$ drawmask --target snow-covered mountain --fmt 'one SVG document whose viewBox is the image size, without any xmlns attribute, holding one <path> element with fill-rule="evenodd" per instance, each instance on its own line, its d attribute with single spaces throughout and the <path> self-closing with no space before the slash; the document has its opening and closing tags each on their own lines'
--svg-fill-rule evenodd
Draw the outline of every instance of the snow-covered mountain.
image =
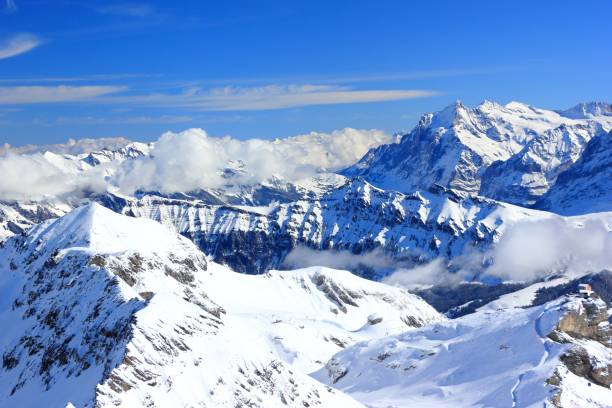
<svg viewBox="0 0 612 408">
<path fill-rule="evenodd" d="M 475 247 L 482 249 L 501 237 L 506 227 L 518 219 L 550 217 L 547 213 L 510 206 L 506 201 L 569 215 L 612 210 L 612 201 L 606 195 L 608 184 L 609 134 L 603 133 L 612 123 L 609 104 L 601 103 L 582 104 L 567 111 L 548 111 L 517 103 L 502 105 L 486 102 L 473 109 L 457 103 L 437 113 L 425 115 L 418 126 L 398 143 L 383 145 L 371 151 L 359 162 L 344 172 L 350 178 L 327 172 L 296 182 L 276 177 L 252 184 L 233 183 L 232 174 L 244 173 L 244 164 L 239 161 L 228 162 L 224 171 L 229 179 L 225 186 L 172 193 L 137 191 L 132 196 L 117 192 L 105 193 L 86 191 L 75 196 L 66 194 L 41 200 L 5 200 L 0 202 L 0 239 L 22 232 L 36 223 L 59 216 L 84 203 L 94 201 L 128 215 L 151 218 L 192 239 L 207 254 L 241 272 L 260 273 L 282 266 L 287 254 L 298 247 L 339 250 L 361 255 L 379 247 L 389 256 L 408 265 L 441 257 L 452 259 Z M 79 174 L 98 170 L 113 180 L 114 165 L 125 163 L 128 168 L 151 155 L 153 146 L 132 142 L 118 148 L 75 154 L 46 152 L 42 156 L 44 160 L 63 172 Z M 367 277 L 381 277 L 380 271 L 369 271 Z"/>
<path fill-rule="evenodd" d="M 514 101 L 504 106 L 486 101 L 472 110 L 458 102 L 438 112 L 424 115 L 419 124 L 399 141 L 385 144 L 371 150 L 357 163 L 342 172 L 350 178 L 360 176 L 377 187 L 410 195 L 418 191 L 446 192 L 452 196 L 463 197 L 479 195 L 523 206 L 534 206 L 564 214 L 575 214 L 571 208 L 584 207 L 588 210 L 590 203 L 580 204 L 581 200 L 588 200 L 589 190 L 605 191 L 606 184 L 593 183 L 593 189 L 580 187 L 585 183 L 578 179 L 573 183 L 572 175 L 581 171 L 568 172 L 559 188 L 554 188 L 559 175 L 570 170 L 582 156 L 589 141 L 612 127 L 611 106 L 606 103 L 586 103 L 565 111 L 552 111 L 534 108 Z M 5 237 L 41 221 L 44 214 L 58 214 L 57 208 L 73 208 L 83 203 L 82 198 L 91 196 L 89 174 L 95 173 L 96 188 L 105 188 L 99 183 L 111 183 L 118 165 L 125 162 L 128 169 L 136 159 L 151 157 L 154 145 L 124 142 L 86 153 L 77 141 L 68 146 L 49 146 L 47 152 L 41 152 L 33 166 L 42 162 L 61 175 L 79 175 L 87 181 L 59 178 L 58 185 L 76 184 L 70 188 L 50 190 L 56 195 L 44 199 L 4 198 L 0 203 L 0 236 Z M 344 184 L 347 179 L 334 173 L 323 173 L 297 182 L 276 177 L 250 184 L 236 183 L 232 175 L 244 173 L 244 164 L 237 160 L 228 162 L 223 170 L 227 183 L 221 186 L 163 194 L 158 191 L 136 191 L 135 197 L 151 195 L 215 205 L 269 206 L 274 203 L 286 203 L 315 199 Z M 560 205 L 547 204 L 544 196 L 551 189 L 551 196 L 561 194 L 555 191 L 581 189 L 581 194 L 574 194 Z M 606 199 L 599 202 L 598 210 L 612 210 Z M 607 154 L 608 144 L 599 143 L 599 156 Z M 22 150 L 11 148 L 3 154 L 16 154 Z M 115 188 L 107 187 L 115 194 L 122 195 Z M 325 143 L 332 143 L 331 136 L 324 139 Z M 99 147 L 91 141 L 83 145 Z M 37 151 L 29 146 L 28 153 Z M 302 136 L 299 143 L 307 143 Z M 43 177 L 39 183 L 47 183 Z"/>
<path fill-rule="evenodd" d="M 612 106 L 610 103 L 602 102 L 590 102 L 586 103 L 581 103 L 577 105 L 572 108 L 566 110 L 558 111 L 559 114 L 566 117 L 576 119 L 582 119 L 595 118 L 605 116 L 612 116 Z"/>
<path fill-rule="evenodd" d="M 438 112 L 424 115 L 417 126 L 402 138 L 399 144 L 383 145 L 368 152 L 359 162 L 345 170 L 343 174 L 350 176 L 360 175 L 378 187 L 408 192 L 441 186 L 462 196 L 483 195 L 499 200 L 521 205 L 530 205 L 553 184 L 557 175 L 579 158 L 585 145 L 594 136 L 612 129 L 612 118 L 609 104 L 601 103 L 582 104 L 567 111 L 554 111 L 539 109 L 517 102 L 511 102 L 504 106 L 491 102 L 485 102 L 472 109 L 457 102 Z"/>
<path fill-rule="evenodd" d="M 300 246 L 320 250 L 346 251 L 353 254 L 363 254 L 379 249 L 389 257 L 404 262 L 408 266 L 439 257 L 451 259 L 474 249 L 487 249 L 500 237 L 508 226 L 522 219 L 544 219 L 554 215 L 478 198 L 461 200 L 441 194 L 416 192 L 410 195 L 378 189 L 358 177 L 325 194 L 321 198 L 277 204 L 267 207 L 221 206 L 183 200 L 170 200 L 162 197 L 146 196 L 140 199 L 109 203 L 117 211 L 132 216 L 150 218 L 189 238 L 214 259 L 244 273 L 260 273 L 280 267 L 289 253 Z M 369 277 L 380 277 L 379 270 Z"/>
<path fill-rule="evenodd" d="M 334 353 L 355 342 L 381 337 L 444 319 L 436 311 L 419 298 L 402 290 L 359 278 L 347 272 L 317 268 L 256 276 L 241 275 L 210 261 L 187 239 L 172 233 L 154 221 L 121 216 L 97 204 L 90 204 L 54 221 L 45 222 L 25 233 L 6 240 L 0 249 L 0 322 L 5 329 L 0 335 L 3 363 L 0 373 L 0 405 L 25 407 L 46 406 L 176 406 L 362 406 L 349 397 L 310 378 L 307 373 L 321 367 Z"/>
<path fill-rule="evenodd" d="M 604 134 L 598 122 L 582 125 L 563 125 L 547 131 L 528 142 L 524 148 L 506 161 L 497 161 L 487 168 L 482 177 L 480 195 L 520 205 L 531 206 L 555 184 L 559 174 L 571 167 L 583 154 L 585 147 L 594 135 L 595 139 Z"/>
<path fill-rule="evenodd" d="M 565 111 L 547 111 L 515 102 L 503 106 L 488 101 L 471 110 L 460 103 L 423 117 L 417 127 L 397 142 L 376 131 L 360 132 L 355 142 L 360 153 L 387 140 L 340 174 L 329 172 L 320 163 L 344 163 L 355 158 L 352 145 L 338 147 L 329 159 L 324 150 L 335 143 L 333 134 L 289 139 L 245 143 L 208 137 L 204 132 L 167 135 L 162 148 L 115 139 L 108 149 L 90 141 L 45 149 L 26 147 L 27 158 L 10 146 L 0 152 L 0 168 L 6 177 L 0 185 L 0 348 L 0 406 L 242 406 L 267 407 L 508 406 L 604 407 L 611 399 L 612 361 L 609 301 L 609 247 L 612 224 L 611 168 L 612 110 L 608 103 L 585 103 Z M 223 149 L 212 186 L 191 179 L 187 191 L 166 188 L 201 162 L 199 155 L 181 163 L 191 143 Z M 407 285 L 409 274 L 427 275 L 430 282 L 417 290 L 450 317 L 461 317 L 449 320 L 418 296 L 375 280 Z M 308 177 L 296 178 L 269 171 L 266 160 L 286 154 L 299 161 L 290 171 L 294 177 L 306 165 Z M 601 291 L 601 298 L 580 299 L 572 295 L 584 281 Z M 122 190 L 122 177 L 142 177 L 151 189 Z M 297 265 L 346 265 L 352 272 L 316 266 L 293 270 Z M 264 155 L 254 162 L 227 155 L 231 150 L 251 158 Z M 296 159 L 304 152 L 318 156 L 316 161 Z M 181 142 L 181 155 L 173 155 L 172 144 Z M 353 136 L 339 135 L 343 144 Z"/>
<path fill-rule="evenodd" d="M 574 165 L 558 176 L 556 184 L 538 201 L 536 207 L 566 215 L 582 214 L 600 211 L 609 211 L 612 204 L 612 133 L 598 135 L 590 140 L 581 157 Z"/>
<path fill-rule="evenodd" d="M 325 251 L 329 255 L 337 254 L 341 257 L 355 257 L 355 262 L 349 262 L 353 271 L 371 279 L 379 279 L 398 267 L 407 268 L 437 259 L 443 259 L 454 269 L 461 268 L 464 256 L 472 257 L 477 254 L 482 257 L 497 245 L 509 228 L 524 221 L 557 220 L 564 223 L 583 224 L 589 216 L 567 219 L 548 212 L 537 211 L 478 197 L 462 199 L 447 193 L 417 192 L 409 195 L 377 189 L 359 177 L 316 197 L 259 207 L 239 205 L 209 204 L 209 200 L 190 197 L 171 198 L 145 194 L 140 198 L 112 195 L 93 196 L 89 198 L 117 212 L 134 217 L 150 218 L 166 226 L 169 230 L 186 236 L 215 261 L 229 266 L 238 272 L 256 274 L 279 268 L 293 268 L 314 263 L 299 256 L 311 257 L 308 251 Z M 20 233 L 34 222 L 16 212 L 14 207 L 8 206 L 10 218 L 5 219 L 7 234 Z M 70 210 L 70 206 L 55 207 L 50 204 L 30 204 L 45 217 L 56 217 Z M 469 265 L 473 276 L 485 271 L 486 263 Z M 595 218 L 607 225 L 612 225 L 610 212 Z M 28 205 L 20 204 L 19 210 L 29 209 Z M 330 264 L 346 267 L 341 261 Z M 19 226 L 14 219 L 24 221 Z M 25 213 L 30 219 L 35 214 Z"/>
<path fill-rule="evenodd" d="M 338 353 L 314 377 L 342 390 L 369 407 L 528 407 L 535 406 L 558 407 L 608 407 L 612 398 L 612 332 L 605 303 L 598 298 L 584 299 L 573 296 L 560 298 L 540 306 L 529 307 L 529 297 L 511 295 L 494 306 L 457 319 L 438 323 L 415 331 L 356 344 Z"/>
</svg>

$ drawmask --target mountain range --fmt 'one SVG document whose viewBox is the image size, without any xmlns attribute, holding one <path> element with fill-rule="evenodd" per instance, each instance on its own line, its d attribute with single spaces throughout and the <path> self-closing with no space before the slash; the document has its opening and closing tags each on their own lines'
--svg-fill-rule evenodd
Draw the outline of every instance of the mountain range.
<svg viewBox="0 0 612 408">
<path fill-rule="evenodd" d="M 0 406 L 104 407 L 109 406 L 231 406 L 506 407 L 606 407 L 612 399 L 612 330 L 610 325 L 612 250 L 612 105 L 588 102 L 567 110 L 545 110 L 514 102 L 503 105 L 488 101 L 470 109 L 458 101 L 440 111 L 424 115 L 413 130 L 396 138 L 382 138 L 357 162 L 338 168 L 318 167 L 261 179 L 249 157 L 236 157 L 215 170 L 218 181 L 189 191 L 171 190 L 163 183 L 158 190 L 125 188 L 126 175 L 155 178 L 149 166 L 161 157 L 159 142 L 147 144 L 114 139 L 108 148 L 50 146 L 0 151 L 0 169 L 24 164 L 44 175 L 37 183 L 60 181 L 60 188 L 25 191 L 15 179 L 0 185 L 0 320 L 6 329 L 1 335 Z M 578 284 L 589 282 L 597 293 L 587 299 L 576 295 Z M 182 169 L 181 157 L 175 157 L 170 170 Z"/>
</svg>

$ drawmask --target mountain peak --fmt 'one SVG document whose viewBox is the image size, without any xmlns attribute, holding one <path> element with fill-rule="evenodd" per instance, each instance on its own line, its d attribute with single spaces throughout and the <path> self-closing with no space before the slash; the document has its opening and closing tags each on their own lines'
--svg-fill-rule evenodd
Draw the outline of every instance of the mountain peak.
<svg viewBox="0 0 612 408">
<path fill-rule="evenodd" d="M 496 109 L 501 109 L 504 107 L 498 103 L 494 101 L 490 101 L 485 99 L 478 105 L 477 105 L 476 109 L 487 110 Z"/>
<path fill-rule="evenodd" d="M 560 115 L 573 119 L 587 119 L 595 117 L 612 116 L 612 104 L 605 102 L 588 102 L 584 103 L 581 103 L 569 109 L 565 110 L 557 111 Z"/>
<path fill-rule="evenodd" d="M 503 106 L 507 109 L 515 111 L 524 112 L 532 111 L 533 109 L 532 107 L 527 104 L 520 102 L 516 101 L 512 101 Z"/>
<path fill-rule="evenodd" d="M 29 235 L 31 242 L 36 242 L 37 246 L 50 245 L 56 247 L 95 253 L 116 253 L 129 251 L 166 253 L 171 252 L 182 252 L 193 244 L 186 239 L 168 233 L 167 229 L 162 225 L 147 219 L 127 217 L 116 213 L 95 202 L 78 208 L 60 218 L 42 224 L 34 228 Z"/>
<path fill-rule="evenodd" d="M 431 118 L 431 127 L 437 128 L 442 127 L 450 127 L 459 119 L 464 117 L 469 114 L 469 110 L 459 99 L 454 102 L 443 109 L 433 114 Z"/>
</svg>

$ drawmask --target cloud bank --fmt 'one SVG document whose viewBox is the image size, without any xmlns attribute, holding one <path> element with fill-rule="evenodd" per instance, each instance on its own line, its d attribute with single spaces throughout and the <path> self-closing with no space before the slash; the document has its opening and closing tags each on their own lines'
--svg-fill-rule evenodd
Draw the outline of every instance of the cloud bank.
<svg viewBox="0 0 612 408">
<path fill-rule="evenodd" d="M 523 220 L 509 228 L 493 248 L 484 252 L 472 252 L 451 259 L 437 258 L 421 265 L 411 266 L 405 261 L 395 259 L 379 249 L 367 253 L 356 255 L 348 251 L 318 251 L 300 246 L 289 253 L 284 263 L 285 267 L 296 268 L 315 266 L 322 266 L 353 271 L 370 268 L 385 276 L 383 282 L 412 289 L 434 285 L 449 286 L 472 280 L 483 281 L 497 280 L 529 283 L 562 273 L 570 278 L 612 269 L 612 216 L 606 213 L 566 218 L 558 216 L 536 220 Z"/>
<path fill-rule="evenodd" d="M 43 40 L 32 34 L 19 34 L 11 37 L 0 44 L 0 60 L 9 58 L 28 52 L 42 44 Z M 7 3 L 7 9 L 13 3 Z"/>
<path fill-rule="evenodd" d="M 121 137 L 110 138 L 86 138 L 77 140 L 73 139 L 69 139 L 66 143 L 43 145 L 36 145 L 32 144 L 14 147 L 9 144 L 0 145 L 0 156 L 4 156 L 10 154 L 19 155 L 39 153 L 49 152 L 61 154 L 77 155 L 89 152 L 105 149 L 115 150 L 125 146 L 132 141 Z"/>
<path fill-rule="evenodd" d="M 127 162 L 116 172 L 115 183 L 123 191 L 129 193 L 139 190 L 158 191 L 165 193 L 220 187 L 228 183 L 253 184 L 262 182 L 273 177 L 277 177 L 289 181 L 297 181 L 314 175 L 318 172 L 326 170 L 331 171 L 337 170 L 355 162 L 371 148 L 391 141 L 391 136 L 376 130 L 358 130 L 349 128 L 326 134 L 313 132 L 309 134 L 282 139 L 270 140 L 254 139 L 240 140 L 229 137 L 210 137 L 203 129 L 192 129 L 179 133 L 165 133 L 155 144 L 150 156 Z M 234 171 L 228 180 L 228 173 L 223 171 L 228 167 Z"/>
<path fill-rule="evenodd" d="M 274 177 L 293 182 L 307 178 L 323 171 L 334 171 L 354 163 L 371 148 L 393 140 L 390 136 L 378 130 L 359 130 L 347 128 L 329 133 L 312 133 L 283 139 L 269 140 L 256 139 L 240 140 L 230 137 L 211 137 L 203 129 L 192 129 L 178 133 L 166 132 L 155 143 L 148 156 L 107 164 L 104 168 L 80 169 L 75 167 L 76 157 L 66 162 L 60 156 L 38 153 L 46 151 L 73 155 L 100 149 L 104 147 L 118 148 L 127 145 L 126 140 L 121 138 L 97 140 L 88 139 L 43 147 L 27 146 L 16 148 L 6 145 L 0 148 L 0 170 L 4 176 L 0 178 L 0 199 L 42 199 L 46 197 L 71 193 L 80 194 L 84 191 L 96 191 L 111 190 L 128 194 L 138 191 L 159 191 L 164 193 L 185 192 L 202 189 L 215 188 L 230 184 L 257 184 Z M 27 173 L 25 181 L 19 174 Z M 107 177 L 101 175 L 102 170 Z"/>
<path fill-rule="evenodd" d="M 555 216 L 547 219 L 521 221 L 507 230 L 493 249 L 484 253 L 470 253 L 452 260 L 453 272 L 450 272 L 448 261 L 438 258 L 426 264 L 411 268 L 398 268 L 383 281 L 387 283 L 408 287 L 435 285 L 450 285 L 460 283 L 476 275 L 494 277 L 504 281 L 533 282 L 555 274 L 563 274 L 571 278 L 612 268 L 612 217 L 604 215 L 589 215 L 591 216 L 563 218 Z"/>
<path fill-rule="evenodd" d="M 100 170 L 93 170 L 87 173 L 76 173 L 70 172 L 54 163 L 49 157 L 42 154 L 24 155 L 9 154 L 0 158 L 0 199 L 5 200 L 39 200 L 64 196 L 68 194 L 73 195 L 79 195 L 88 191 L 101 192 L 105 190 L 104 175 Z"/>
<path fill-rule="evenodd" d="M 612 234 L 610 225 L 606 218 L 595 216 L 564 218 L 558 217 L 542 220 L 520 222 L 506 232 L 492 253 L 493 263 L 486 273 L 508 280 L 529 281 L 543 278 L 551 273 L 562 272 L 572 276 L 577 276 L 590 272 L 596 272 L 606 269 L 612 269 Z"/>
<path fill-rule="evenodd" d="M 340 251 L 328 250 L 322 251 L 303 246 L 298 246 L 289 253 L 283 262 L 283 266 L 292 269 L 316 266 L 323 266 L 331 268 L 353 271 L 364 268 L 370 268 L 376 270 L 391 268 L 395 269 L 398 265 L 398 261 L 392 258 L 379 249 L 361 254 L 354 254 L 349 251 Z"/>
</svg>

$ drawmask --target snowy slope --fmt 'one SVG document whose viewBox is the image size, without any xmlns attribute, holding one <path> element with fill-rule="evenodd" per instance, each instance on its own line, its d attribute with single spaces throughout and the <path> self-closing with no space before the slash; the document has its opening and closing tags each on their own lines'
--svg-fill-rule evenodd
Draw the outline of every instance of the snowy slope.
<svg viewBox="0 0 612 408">
<path fill-rule="evenodd" d="M 581 158 L 571 167 L 559 175 L 557 182 L 541 199 L 536 205 L 536 207 L 566 215 L 584 214 L 589 212 L 612 211 L 612 132 L 594 137 L 588 144 Z"/>
<path fill-rule="evenodd" d="M 608 382 L 612 377 L 593 377 L 593 370 L 597 373 L 607 373 L 605 366 L 612 370 L 612 339 L 605 306 L 600 300 L 583 300 L 573 297 L 560 299 L 538 307 L 486 309 L 464 317 L 388 338 L 359 343 L 337 354 L 314 377 L 346 392 L 369 407 L 529 407 L 542 406 L 573 407 L 608 407 L 612 397 Z M 575 353 L 586 357 L 578 363 L 573 362 Z"/>
<path fill-rule="evenodd" d="M 352 343 L 400 332 L 444 319 L 421 299 L 402 290 L 363 280 L 346 272 L 318 268 L 282 273 L 275 272 L 255 277 L 238 274 L 206 260 L 193 243 L 150 220 L 125 217 L 96 204 L 78 208 L 59 220 L 45 222 L 25 234 L 8 239 L 0 249 L 0 323 L 5 329 L 0 335 L 3 365 L 0 371 L 0 406 L 59 406 L 128 406 L 242 406 L 361 406 L 354 400 L 313 380 L 306 373 L 319 368 L 333 354 Z"/>
<path fill-rule="evenodd" d="M 595 122 L 585 125 L 581 124 L 568 126 L 564 125 L 544 132 L 538 137 L 533 139 L 519 152 L 506 161 L 499 161 L 492 164 L 483 174 L 480 195 L 520 205 L 532 205 L 555 184 L 558 175 L 571 166 L 580 158 L 588 142 L 595 135 L 605 134 L 600 124 Z"/>
</svg>

